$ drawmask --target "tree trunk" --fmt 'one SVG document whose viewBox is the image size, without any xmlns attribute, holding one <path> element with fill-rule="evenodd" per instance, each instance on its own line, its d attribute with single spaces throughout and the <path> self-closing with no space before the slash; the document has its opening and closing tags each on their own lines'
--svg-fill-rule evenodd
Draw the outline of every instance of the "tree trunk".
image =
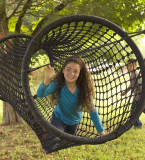
<svg viewBox="0 0 145 160">
<path fill-rule="evenodd" d="M 3 120 L 1 124 L 0 125 L 11 125 L 17 123 L 22 123 L 22 119 L 18 114 L 11 106 L 9 103 L 5 102 L 3 102 Z"/>
<path fill-rule="evenodd" d="M 3 120 L 1 124 L 0 125 L 9 125 L 17 123 L 21 123 L 22 121 L 22 119 L 15 111 L 11 106 L 9 103 L 5 102 L 3 102 Z M 1 11 L 0 14 L 0 34 L 4 35 L 5 37 L 8 33 L 8 19 L 6 13 L 5 0 L 0 0 L 1 1 L 0 4 Z"/>
<path fill-rule="evenodd" d="M 8 19 L 6 13 L 5 4 L 5 0 L 0 0 L 1 1 L 0 4 L 0 34 L 4 35 L 5 37 L 7 35 L 8 31 Z"/>
</svg>

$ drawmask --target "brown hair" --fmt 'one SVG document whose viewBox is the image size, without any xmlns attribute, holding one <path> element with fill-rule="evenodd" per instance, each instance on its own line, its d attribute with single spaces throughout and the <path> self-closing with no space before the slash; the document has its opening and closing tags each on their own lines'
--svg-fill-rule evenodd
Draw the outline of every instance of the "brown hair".
<svg viewBox="0 0 145 160">
<path fill-rule="evenodd" d="M 132 58 L 133 59 L 130 59 L 126 62 L 130 63 L 128 62 L 133 63 L 136 65 L 137 65 L 137 60 Z"/>
<path fill-rule="evenodd" d="M 62 67 L 58 73 L 57 72 L 55 79 L 54 77 L 54 81 L 58 81 L 58 95 L 56 96 L 60 96 L 61 91 L 63 82 L 65 81 L 64 77 L 63 70 L 66 66 L 68 64 L 72 62 L 79 64 L 80 68 L 80 73 L 78 78 L 76 82 L 79 89 L 78 98 L 78 102 L 77 106 L 79 107 L 81 106 L 80 112 L 82 110 L 90 112 L 90 110 L 94 110 L 95 109 L 93 105 L 93 98 L 95 95 L 94 87 L 93 85 L 93 81 L 90 72 L 89 72 L 87 67 L 85 63 L 80 56 L 74 56 L 66 59 Z M 51 101 L 54 105 L 54 102 L 56 102 L 56 97 L 54 93 L 52 94 L 51 95 Z"/>
</svg>

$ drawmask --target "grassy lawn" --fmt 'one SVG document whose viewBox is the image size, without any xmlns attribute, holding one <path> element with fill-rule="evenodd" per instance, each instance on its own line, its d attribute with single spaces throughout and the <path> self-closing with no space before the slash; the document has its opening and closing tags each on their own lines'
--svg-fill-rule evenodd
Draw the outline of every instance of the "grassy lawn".
<svg viewBox="0 0 145 160">
<path fill-rule="evenodd" d="M 48 154 L 45 154 L 37 137 L 28 125 L 24 122 L 20 125 L 4 126 L 0 126 L 0 139 L 0 159 L 3 160 L 144 160 L 145 158 L 145 114 L 142 114 L 140 118 L 143 124 L 143 129 L 141 130 L 132 128 L 117 139 L 112 141 L 109 141 L 104 144 L 98 145 L 85 145 L 74 147 L 73 147 Z M 3 117 L 2 116 L 2 104 L 0 101 L 0 117 Z M 0 123 L 2 122 L 2 118 L 1 118 Z"/>
</svg>

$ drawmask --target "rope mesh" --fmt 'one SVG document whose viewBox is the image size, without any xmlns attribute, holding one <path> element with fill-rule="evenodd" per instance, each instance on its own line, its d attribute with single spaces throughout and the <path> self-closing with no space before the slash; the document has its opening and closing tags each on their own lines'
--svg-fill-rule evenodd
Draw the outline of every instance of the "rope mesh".
<svg viewBox="0 0 145 160">
<path fill-rule="evenodd" d="M 135 103 L 142 104 L 143 99 L 139 99 L 138 102 L 134 102 L 133 98 L 139 95 L 134 95 L 134 92 L 129 93 L 124 96 L 121 96 L 122 91 L 125 91 L 130 84 L 131 78 L 127 68 L 127 61 L 130 59 L 135 58 L 137 62 L 138 66 L 135 70 L 142 73 L 138 77 L 134 77 L 137 81 L 143 78 L 142 71 L 143 60 L 142 56 L 134 43 L 125 32 L 118 28 L 113 24 L 105 24 L 106 20 L 102 22 L 93 19 L 88 21 L 88 19 L 82 16 L 84 18 L 78 20 L 76 15 L 76 20 L 70 18 L 62 19 L 65 21 L 58 20 L 55 26 L 49 25 L 42 29 L 38 35 L 33 38 L 22 35 L 15 35 L 7 38 L 0 41 L 0 70 L 1 74 L 0 87 L 0 99 L 6 100 L 31 127 L 38 137 L 43 147 L 48 153 L 72 146 L 83 144 L 97 144 L 102 143 L 108 140 L 112 140 L 126 131 L 131 127 L 137 118 L 136 112 L 139 116 L 142 112 L 138 110 L 143 110 L 143 106 L 139 106 L 132 114 L 131 104 Z M 90 118 L 88 113 L 84 112 L 75 136 L 69 135 L 62 132 L 51 130 L 51 125 L 49 124 L 51 120 L 53 111 L 55 107 L 51 103 L 49 96 L 42 98 L 38 98 L 35 96 L 37 89 L 44 77 L 43 67 L 49 64 L 54 67 L 54 68 L 57 73 L 66 58 L 75 55 L 80 55 L 87 65 L 94 81 L 94 84 L 96 95 L 94 99 L 94 104 L 99 114 L 105 130 L 110 135 L 100 138 L 98 135 L 93 123 Z M 119 135 L 120 127 L 125 126 L 129 121 L 129 127 L 125 128 Z M 36 111 L 42 119 L 41 123 L 36 115 Z M 111 137 L 111 133 L 115 133 L 115 137 Z M 137 87 L 142 87 L 142 83 L 140 86 L 134 86 Z M 23 72 L 21 72 L 21 68 L 23 68 Z M 143 94 L 141 91 L 140 96 Z M 22 90 L 22 84 L 24 85 Z"/>
<path fill-rule="evenodd" d="M 134 52 L 125 40 L 116 33 L 113 30 L 99 24 L 88 22 L 84 22 L 74 22 L 66 24 L 59 26 L 51 31 L 42 38 L 40 42 L 42 50 L 43 48 L 44 50 L 43 54 L 47 54 L 50 63 L 54 68 L 56 73 L 62 65 L 64 61 L 63 60 L 70 56 L 76 55 L 80 55 L 86 63 L 91 74 L 93 78 L 96 92 L 96 96 L 94 100 L 94 103 L 98 111 L 101 118 L 106 131 L 111 132 L 115 130 L 120 124 L 120 120 L 122 124 L 129 120 L 130 116 L 132 101 L 134 95 L 127 94 L 127 95 L 121 98 L 121 92 L 125 90 L 129 86 L 130 82 L 130 74 L 127 70 L 127 61 L 132 58 L 136 58 Z M 93 136 L 93 137 L 97 136 L 94 126 L 90 119 L 89 114 L 84 113 L 83 117 L 78 128 L 77 136 Z M 51 105 L 50 100 L 38 100 L 34 101 L 44 117 L 50 122 L 52 113 L 55 107 Z M 42 81 L 43 76 L 39 76 L 41 77 L 39 83 L 32 82 L 38 85 L 35 90 L 32 94 L 36 93 L 38 87 Z M 129 105 L 126 110 L 122 110 L 126 105 Z M 127 103 L 131 95 L 131 98 L 129 104 Z M 136 70 L 139 72 L 140 68 L 139 66 Z M 123 119 L 121 118 L 124 113 Z M 33 56 L 35 56 L 36 52 Z M 40 105 L 38 104 L 40 101 Z"/>
<path fill-rule="evenodd" d="M 30 42 L 32 38 L 26 35 L 22 35 L 20 34 L 18 35 L 12 35 L 4 38 L 0 40 L 0 74 L 1 72 L 0 81 L 0 99 L 9 103 L 15 110 L 25 121 L 32 129 L 36 134 L 42 143 L 47 140 L 48 138 L 49 137 L 45 136 L 47 133 L 40 125 L 35 119 L 34 116 L 31 111 L 26 102 L 23 90 L 22 89 L 21 75 L 22 61 L 24 55 L 26 51 L 27 47 Z M 48 134 L 51 135 L 50 139 L 54 139 L 54 135 Z M 67 146 L 71 146 L 71 144 L 67 144 Z M 50 149 L 50 151 L 54 151 L 52 150 Z M 50 145 L 51 146 L 49 143 L 48 146 Z"/>
</svg>

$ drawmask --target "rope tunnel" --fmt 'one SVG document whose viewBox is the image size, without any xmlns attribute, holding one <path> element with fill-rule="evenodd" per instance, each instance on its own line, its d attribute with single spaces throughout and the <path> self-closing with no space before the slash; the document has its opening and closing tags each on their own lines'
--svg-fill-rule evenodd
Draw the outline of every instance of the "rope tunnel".
<svg viewBox="0 0 145 160">
<path fill-rule="evenodd" d="M 18 35 L 13 35 L 0 39 L 0 70 L 1 74 L 0 85 L 0 99 L 8 102 L 28 124 L 34 131 L 38 137 L 44 149 L 47 149 L 48 153 L 72 146 L 75 146 L 85 144 L 100 144 L 117 138 L 131 128 L 143 110 L 144 108 L 144 97 L 145 93 L 144 84 L 141 83 L 137 86 L 140 79 L 143 83 L 145 76 L 143 56 L 134 42 L 128 34 L 115 24 L 105 19 L 99 17 L 84 15 L 75 15 L 61 18 L 46 26 L 34 37 L 20 34 Z M 95 106 L 98 112 L 105 130 L 109 134 L 102 137 L 98 136 L 96 129 L 87 112 L 83 112 L 83 116 L 80 122 L 75 135 L 71 135 L 59 130 L 50 123 L 55 106 L 51 104 L 50 97 L 40 98 L 36 97 L 36 91 L 44 77 L 43 67 L 49 64 L 54 67 L 56 73 L 58 72 L 67 57 L 79 55 L 86 63 L 93 79 L 93 83 L 95 88 L 95 97 L 93 100 Z M 135 77 L 135 85 L 131 87 L 131 92 L 121 97 L 121 93 L 126 90 L 132 80 L 128 68 L 127 61 L 133 58 L 135 59 L 138 66 L 135 70 L 139 73 L 137 77 Z M 137 95 L 133 92 L 136 87 L 142 88 L 141 92 Z M 131 107 L 133 103 L 137 103 L 139 105 L 133 113 Z M 140 96 L 139 100 L 135 102 L 133 100 L 135 96 Z"/>
</svg>

